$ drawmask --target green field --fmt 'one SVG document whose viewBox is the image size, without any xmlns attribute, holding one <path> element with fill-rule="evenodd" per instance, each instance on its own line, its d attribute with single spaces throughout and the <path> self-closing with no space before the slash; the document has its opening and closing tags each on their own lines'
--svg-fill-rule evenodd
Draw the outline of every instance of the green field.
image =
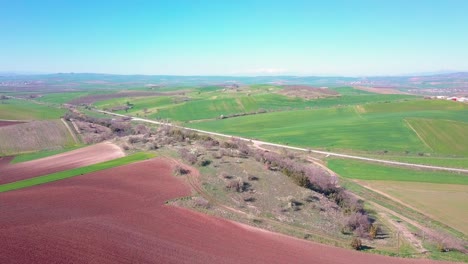
<svg viewBox="0 0 468 264">
<path fill-rule="evenodd" d="M 132 97 L 106 100 L 94 104 L 101 109 L 125 105 L 127 101 L 134 105 L 132 109 L 128 110 L 128 114 L 137 114 L 142 115 L 145 108 L 148 110 L 147 116 L 151 118 L 166 118 L 177 121 L 186 121 L 217 118 L 223 115 L 225 116 L 235 114 L 252 112 L 256 112 L 261 109 L 271 111 L 311 108 L 321 108 L 350 105 L 363 104 L 373 102 L 383 102 L 401 100 L 414 99 L 414 96 L 404 95 L 386 95 L 374 94 L 362 91 L 353 93 L 353 91 L 359 91 L 351 88 L 335 88 L 339 92 L 343 92 L 343 96 L 337 97 L 325 98 L 317 100 L 306 100 L 299 98 L 289 97 L 275 93 L 281 88 L 269 85 L 253 85 L 240 92 L 224 91 L 217 87 L 202 87 L 195 90 L 199 92 L 190 92 L 185 95 L 188 101 L 184 102 L 177 101 L 177 97 L 144 97 L 136 98 Z M 118 113 L 126 113 L 123 110 Z"/>
<path fill-rule="evenodd" d="M 128 110 L 128 114 L 143 112 L 144 109 L 148 109 L 148 111 L 153 111 L 160 108 L 168 105 L 172 105 L 172 98 L 167 96 L 152 96 L 150 97 L 138 97 L 120 98 L 116 98 L 102 101 L 94 103 L 95 106 L 102 109 L 112 109 L 110 108 L 126 105 L 127 101 L 134 105 L 132 108 Z M 126 111 L 117 111 L 121 113 L 126 113 Z"/>
<path fill-rule="evenodd" d="M 408 119 L 407 121 L 412 128 L 413 128 L 424 143 L 437 153 L 454 154 L 468 156 L 468 123 L 445 120 L 421 119 Z"/>
<path fill-rule="evenodd" d="M 425 156 L 418 156 L 402 155 L 383 154 L 379 155 L 361 155 L 363 156 L 372 158 L 388 160 L 395 161 L 410 163 L 428 165 L 447 167 L 460 168 L 468 168 L 468 157 L 453 157 L 447 156 L 449 157 Z"/>
<path fill-rule="evenodd" d="M 123 165 L 131 163 L 138 161 L 145 160 L 154 157 L 154 154 L 150 153 L 139 152 L 139 153 L 109 161 L 101 163 L 79 168 L 63 171 L 51 174 L 28 179 L 6 184 L 0 185 L 0 192 L 5 192 L 37 185 L 44 184 L 50 182 L 64 179 L 85 174 L 93 172 Z"/>
<path fill-rule="evenodd" d="M 402 112 L 428 111 L 453 111 L 468 110 L 468 104 L 459 103 L 455 103 L 451 101 L 443 100 L 416 100 L 418 101 L 406 102 L 401 102 L 389 104 L 376 104 L 366 105 L 365 108 L 366 112 L 371 113 L 379 113 Z"/>
<path fill-rule="evenodd" d="M 88 95 L 91 92 L 64 92 L 62 93 L 47 93 L 43 95 L 43 96 L 36 99 L 35 100 L 43 102 L 50 103 L 62 104 L 72 100 L 73 99 Z"/>
<path fill-rule="evenodd" d="M 57 119 L 64 115 L 65 110 L 34 103 L 29 101 L 23 100 L 9 99 L 0 104 L 0 119 L 15 120 L 38 120 L 53 119 Z"/>
<path fill-rule="evenodd" d="M 380 103 L 343 107 L 277 112 L 220 120 L 201 122 L 188 125 L 195 128 L 258 139 L 297 146 L 321 148 L 336 150 L 379 151 L 393 151 L 403 153 L 409 152 L 416 153 L 439 153 L 437 149 L 432 149 L 423 142 L 407 123 L 404 119 L 415 118 L 430 118 L 440 120 L 452 120 L 468 123 L 468 107 L 462 107 L 450 110 L 443 108 L 435 110 L 431 107 L 434 101 L 420 100 L 412 100 L 407 102 Z M 399 110 L 392 112 L 370 111 L 366 109 L 380 109 L 379 107 L 387 108 L 391 106 L 412 108 L 411 111 L 403 112 Z M 460 141 L 462 148 L 466 148 L 468 141 Z M 440 154 L 460 154 L 459 150 L 452 153 L 444 151 Z M 461 131 L 460 133 L 468 134 L 468 131 Z M 425 110 L 428 104 L 430 110 Z"/>
<path fill-rule="evenodd" d="M 405 182 L 437 183 L 442 184 L 451 184 L 468 185 L 468 175 L 464 174 L 447 172 L 420 170 L 407 168 L 403 168 L 370 163 L 362 161 L 337 159 L 331 159 L 327 161 L 327 166 L 342 177 L 353 179 L 364 180 L 400 181 Z"/>
</svg>

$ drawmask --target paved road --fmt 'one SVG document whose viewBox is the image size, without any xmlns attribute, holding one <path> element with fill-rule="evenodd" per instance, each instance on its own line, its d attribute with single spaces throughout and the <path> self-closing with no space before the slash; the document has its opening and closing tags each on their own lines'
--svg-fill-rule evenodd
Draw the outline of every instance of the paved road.
<svg viewBox="0 0 468 264">
<path fill-rule="evenodd" d="M 143 122 L 161 125 L 166 125 L 178 128 L 180 128 L 205 134 L 229 138 L 235 137 L 259 145 L 278 147 L 294 150 L 320 154 L 328 156 L 333 156 L 343 158 L 353 159 L 395 165 L 437 170 L 441 170 L 455 172 L 468 173 L 468 169 L 453 168 L 427 165 L 409 163 L 386 160 L 370 158 L 359 156 L 338 153 L 311 149 L 302 148 L 279 144 L 256 140 L 252 140 L 247 138 L 213 132 L 190 128 L 185 127 L 163 122 L 156 121 L 142 118 L 133 117 L 129 116 L 106 111 L 99 110 L 95 110 L 95 111 L 111 115 L 122 117 L 130 118 L 134 121 L 138 121 Z"/>
</svg>

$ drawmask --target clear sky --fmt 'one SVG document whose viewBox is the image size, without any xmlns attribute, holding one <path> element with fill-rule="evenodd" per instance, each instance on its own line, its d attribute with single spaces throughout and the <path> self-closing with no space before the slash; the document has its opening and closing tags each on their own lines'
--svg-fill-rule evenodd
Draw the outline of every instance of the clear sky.
<svg viewBox="0 0 468 264">
<path fill-rule="evenodd" d="M 0 4 L 0 71 L 43 72 L 90 72 L 128 74 L 217 75 L 273 75 L 286 74 L 309 75 L 388 75 L 446 70 L 468 71 L 468 0 L 421 1 L 417 0 L 321 1 L 270 0 L 266 1 L 219 0 L 117 1 L 5 1 Z"/>
</svg>

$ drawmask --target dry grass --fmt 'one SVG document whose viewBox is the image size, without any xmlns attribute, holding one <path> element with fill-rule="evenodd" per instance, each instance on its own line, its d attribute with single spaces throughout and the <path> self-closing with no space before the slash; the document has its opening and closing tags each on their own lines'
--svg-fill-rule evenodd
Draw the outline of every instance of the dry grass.
<svg viewBox="0 0 468 264">
<path fill-rule="evenodd" d="M 468 185 L 441 184 L 427 183 L 392 181 L 358 181 L 361 183 L 406 203 L 439 221 L 448 225 L 468 235 L 468 209 L 465 202 L 468 201 Z"/>
<path fill-rule="evenodd" d="M 0 128 L 0 155 L 13 155 L 21 153 L 32 152 L 43 150 L 62 149 L 60 148 L 73 146 L 75 143 L 73 138 L 66 126 L 59 120 L 52 120 L 50 121 L 35 121 L 27 123 L 3 127 Z"/>
</svg>

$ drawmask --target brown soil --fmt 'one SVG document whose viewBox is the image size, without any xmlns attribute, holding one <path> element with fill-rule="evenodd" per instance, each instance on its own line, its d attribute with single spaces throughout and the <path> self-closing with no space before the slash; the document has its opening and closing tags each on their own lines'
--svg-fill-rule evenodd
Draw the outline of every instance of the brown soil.
<svg viewBox="0 0 468 264">
<path fill-rule="evenodd" d="M 304 241 L 191 211 L 187 209 L 164 205 L 168 199 L 190 195 L 190 188 L 172 174 L 172 167 L 168 161 L 163 159 L 153 159 L 42 185 L 0 194 L 2 205 L 0 209 L 0 263 L 215 263 L 435 263 L 434 261 L 405 259 L 374 255 Z"/>
<path fill-rule="evenodd" d="M 285 85 L 283 89 L 278 92 L 278 93 L 291 97 L 298 97 L 306 99 L 314 99 L 335 96 L 340 96 L 338 95 L 340 94 L 333 90 L 331 90 L 327 88 L 319 88 L 310 86 L 302 85 Z"/>
<path fill-rule="evenodd" d="M 403 92 L 393 88 L 385 87 L 371 87 L 359 86 L 355 86 L 356 89 L 374 93 L 381 94 L 408 94 L 410 93 Z"/>
<path fill-rule="evenodd" d="M 14 164 L 4 164 L 0 163 L 0 184 L 4 184 L 34 177 L 71 169 L 90 165 L 114 159 L 125 156 L 124 152 L 116 145 L 109 143 L 101 143 L 95 145 L 44 158 L 36 160 Z"/>
</svg>

